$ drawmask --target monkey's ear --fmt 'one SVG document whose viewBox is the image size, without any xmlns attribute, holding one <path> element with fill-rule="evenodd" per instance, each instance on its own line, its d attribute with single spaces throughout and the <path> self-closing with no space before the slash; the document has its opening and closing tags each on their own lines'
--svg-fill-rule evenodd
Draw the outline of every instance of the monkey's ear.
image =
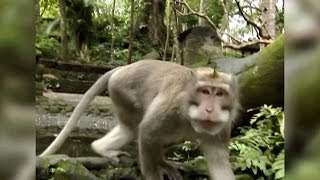
<svg viewBox="0 0 320 180">
<path fill-rule="evenodd" d="M 196 77 L 196 71 L 194 69 L 190 69 L 191 78 L 192 77 Z"/>
<path fill-rule="evenodd" d="M 229 82 L 230 86 L 230 90 L 231 88 L 233 90 L 235 95 L 237 96 L 239 90 L 238 87 L 238 78 L 236 76 L 232 76 L 231 79 L 230 84 Z"/>
<path fill-rule="evenodd" d="M 191 80 L 196 81 L 198 80 L 198 74 L 196 70 L 194 69 L 192 69 L 190 70 Z"/>
</svg>

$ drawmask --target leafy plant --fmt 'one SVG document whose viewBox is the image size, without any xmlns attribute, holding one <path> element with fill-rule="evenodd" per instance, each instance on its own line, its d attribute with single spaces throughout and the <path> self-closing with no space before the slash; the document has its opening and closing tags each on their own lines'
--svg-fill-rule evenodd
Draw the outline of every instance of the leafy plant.
<svg viewBox="0 0 320 180">
<path fill-rule="evenodd" d="M 275 175 L 274 179 L 284 179 L 285 174 L 284 163 L 284 150 L 282 150 L 278 156 L 276 158 L 273 164 L 272 165 L 272 169 L 274 173 L 275 171 Z"/>
<path fill-rule="evenodd" d="M 259 110 L 259 112 L 254 115 L 250 121 L 251 126 L 247 127 L 242 127 L 238 128 L 241 134 L 231 139 L 230 145 L 231 157 L 231 162 L 236 171 L 243 171 L 251 173 L 256 179 L 260 178 L 265 179 L 284 179 L 284 139 L 280 131 L 283 124 L 284 118 L 284 114 L 281 108 L 274 108 L 271 106 L 264 105 L 258 109 L 252 109 L 248 110 L 249 112 Z"/>
<path fill-rule="evenodd" d="M 203 157 L 198 153 L 197 149 L 199 148 L 199 144 L 194 142 L 189 141 L 185 141 L 184 143 L 174 146 L 173 149 L 172 153 L 169 155 L 168 159 L 170 160 L 184 162 L 189 162 L 189 161 L 194 159 L 198 157 Z"/>
<path fill-rule="evenodd" d="M 36 48 L 40 50 L 41 52 L 41 56 L 47 57 L 49 58 L 53 58 L 58 56 L 59 50 L 60 45 L 58 40 L 56 38 L 52 37 L 44 36 L 40 36 L 42 37 L 37 37 L 36 42 Z"/>
</svg>

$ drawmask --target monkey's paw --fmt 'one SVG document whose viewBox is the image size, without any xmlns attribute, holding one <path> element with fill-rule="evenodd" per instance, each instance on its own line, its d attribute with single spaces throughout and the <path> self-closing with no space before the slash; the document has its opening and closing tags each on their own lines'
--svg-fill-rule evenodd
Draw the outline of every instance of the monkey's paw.
<svg viewBox="0 0 320 180">
<path fill-rule="evenodd" d="M 163 175 L 167 175 L 170 180 L 183 180 L 183 178 L 178 170 L 168 163 L 164 161 L 159 164 L 160 172 Z"/>
<path fill-rule="evenodd" d="M 105 157 L 111 161 L 113 165 L 118 165 L 120 161 L 120 158 L 119 157 L 123 155 L 130 157 L 130 154 L 126 152 L 122 151 L 114 150 L 108 150 L 110 151 L 105 151 L 100 153 L 96 152 L 97 153 L 102 156 Z"/>
<path fill-rule="evenodd" d="M 93 143 L 92 142 L 91 147 L 95 153 L 96 153 L 102 156 L 107 158 L 107 159 L 111 160 L 113 164 L 117 165 L 119 162 L 120 161 L 119 156 L 124 155 L 130 157 L 130 154 L 126 152 L 118 150 L 107 150 L 104 148 L 103 148 L 95 143 Z"/>
</svg>

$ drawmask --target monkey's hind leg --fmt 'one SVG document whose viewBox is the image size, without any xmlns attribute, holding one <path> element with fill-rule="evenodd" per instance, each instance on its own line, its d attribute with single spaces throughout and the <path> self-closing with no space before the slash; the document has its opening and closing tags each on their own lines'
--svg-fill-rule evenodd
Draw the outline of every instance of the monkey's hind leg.
<svg viewBox="0 0 320 180">
<path fill-rule="evenodd" d="M 94 141 L 91 145 L 92 148 L 96 153 L 108 158 L 117 163 L 119 160 L 118 156 L 122 154 L 124 154 L 129 155 L 125 152 L 118 150 L 132 141 L 134 137 L 134 133 L 127 127 L 124 125 L 120 124 L 116 126 L 113 129 L 103 137 L 99 139 Z"/>
</svg>

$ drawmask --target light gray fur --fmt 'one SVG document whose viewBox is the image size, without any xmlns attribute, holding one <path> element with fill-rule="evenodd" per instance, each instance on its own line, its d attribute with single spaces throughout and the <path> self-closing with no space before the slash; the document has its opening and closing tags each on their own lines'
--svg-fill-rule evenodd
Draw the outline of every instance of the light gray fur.
<svg viewBox="0 0 320 180">
<path fill-rule="evenodd" d="M 152 60 L 142 60 L 135 63 L 125 66 L 106 74 L 102 77 L 90 88 L 76 108 L 69 121 L 65 127 L 56 139 L 41 156 L 53 153 L 58 149 L 71 131 L 76 121 L 84 109 L 94 97 L 103 91 L 107 86 L 111 98 L 119 117 L 119 124 L 105 136 L 93 142 L 91 145 L 94 151 L 103 156 L 117 160 L 117 156 L 122 153 L 120 149 L 137 137 L 138 139 L 140 167 L 143 175 L 146 180 L 163 180 L 163 174 L 174 180 L 182 180 L 182 177 L 178 171 L 165 161 L 163 150 L 163 144 L 172 143 L 188 139 L 191 140 L 200 140 L 203 151 L 208 162 L 210 177 L 214 180 L 234 180 L 234 176 L 228 160 L 228 148 L 227 146 L 230 134 L 232 119 L 224 123 L 220 131 L 216 133 L 200 133 L 195 130 L 191 123 L 191 119 L 189 115 L 190 102 L 193 100 L 198 83 L 196 75 L 197 71 L 177 64 L 169 62 Z M 230 117 L 234 118 L 235 106 L 230 111 Z M 231 89 L 235 85 L 230 85 Z"/>
</svg>

